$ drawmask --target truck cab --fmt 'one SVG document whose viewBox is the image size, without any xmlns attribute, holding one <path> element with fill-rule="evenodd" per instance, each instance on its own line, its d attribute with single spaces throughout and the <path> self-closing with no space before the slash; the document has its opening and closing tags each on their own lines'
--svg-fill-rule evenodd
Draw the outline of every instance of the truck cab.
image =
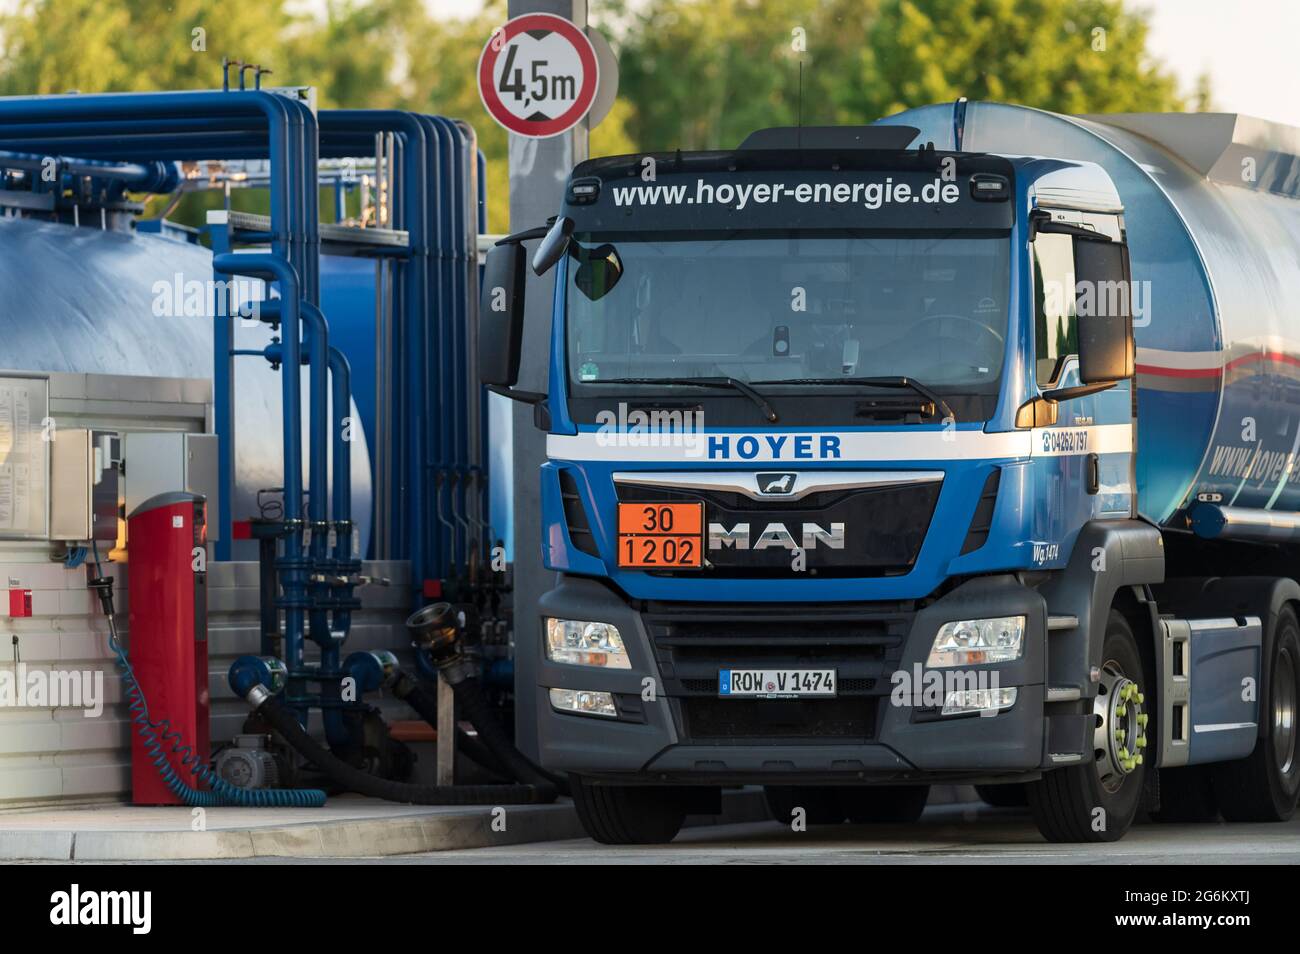
<svg viewBox="0 0 1300 954">
<path fill-rule="evenodd" d="M 586 830 L 601 842 L 669 840 L 688 813 L 716 811 L 722 788 L 762 784 L 776 819 L 822 823 L 914 820 L 934 783 L 1023 784 L 1041 830 L 1052 840 L 1107 840 L 1121 836 L 1136 814 L 1159 741 L 1160 623 L 1150 588 L 1164 578 L 1161 530 L 1138 516 L 1135 482 L 1134 348 L 1124 210 L 1108 174 L 1091 162 L 938 150 L 899 126 L 761 131 L 735 151 L 606 157 L 575 167 L 550 227 L 507 237 L 490 252 L 484 281 L 481 366 L 489 387 L 535 403 L 548 438 L 540 479 L 543 560 L 557 580 L 537 608 L 517 607 L 518 619 L 536 619 L 538 668 L 537 717 L 541 765 L 569 775 Z M 539 238 L 532 268 L 556 273 L 548 393 L 516 393 L 526 242 Z"/>
</svg>

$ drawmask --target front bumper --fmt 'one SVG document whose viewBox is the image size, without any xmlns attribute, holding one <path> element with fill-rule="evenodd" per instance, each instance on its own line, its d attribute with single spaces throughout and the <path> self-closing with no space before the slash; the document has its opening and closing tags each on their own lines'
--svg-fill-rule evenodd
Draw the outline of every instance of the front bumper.
<svg viewBox="0 0 1300 954">
<path fill-rule="evenodd" d="M 810 604 L 803 606 L 629 603 L 597 580 L 568 578 L 541 599 L 540 616 L 605 621 L 619 627 L 631 660 L 629 670 L 606 670 L 549 663 L 539 640 L 538 730 L 541 763 L 548 769 L 625 782 L 764 783 L 932 780 L 1023 775 L 1055 762 L 1046 750 L 1045 673 L 1046 610 L 1041 596 L 1009 575 L 975 578 L 919 610 L 911 603 Z M 960 672 L 981 687 L 1017 687 L 1015 706 L 990 716 L 941 717 L 924 689 L 926 675 L 950 671 L 921 669 L 939 627 L 949 620 L 1024 614 L 1027 618 L 1023 657 L 1012 663 L 968 667 Z M 717 669 L 728 668 L 837 668 L 840 694 L 835 700 L 813 701 L 718 699 Z M 558 713 L 550 707 L 549 687 L 613 692 L 619 714 L 617 718 Z M 919 695 L 909 694 L 920 675 Z"/>
</svg>

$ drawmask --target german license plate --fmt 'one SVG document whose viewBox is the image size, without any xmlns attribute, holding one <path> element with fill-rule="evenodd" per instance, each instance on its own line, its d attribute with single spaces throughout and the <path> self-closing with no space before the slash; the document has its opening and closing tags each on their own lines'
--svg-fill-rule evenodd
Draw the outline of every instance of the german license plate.
<svg viewBox="0 0 1300 954">
<path fill-rule="evenodd" d="M 836 669 L 805 670 L 778 669 L 774 670 L 724 670 L 719 671 L 719 696 L 741 698 L 823 698 L 836 696 Z"/>
<path fill-rule="evenodd" d="M 701 567 L 703 552 L 703 503 L 633 503 L 619 502 L 618 507 L 618 565 L 623 568 L 646 569 L 662 568 L 685 569 Z"/>
</svg>

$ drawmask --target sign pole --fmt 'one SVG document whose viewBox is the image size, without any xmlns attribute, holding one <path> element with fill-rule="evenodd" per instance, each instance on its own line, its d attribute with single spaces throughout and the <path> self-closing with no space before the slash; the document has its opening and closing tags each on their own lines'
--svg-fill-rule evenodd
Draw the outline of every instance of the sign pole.
<svg viewBox="0 0 1300 954">
<path fill-rule="evenodd" d="M 538 750 L 536 707 L 546 701 L 538 699 L 536 663 L 541 629 L 536 616 L 537 602 L 551 583 L 541 561 L 541 521 L 539 491 L 539 468 L 545 459 L 545 435 L 533 426 L 533 407 L 512 402 L 514 505 L 514 576 L 516 731 L 518 748 L 533 758 Z M 574 165 L 588 156 L 588 127 L 586 117 L 568 131 L 547 139 L 533 139 L 509 134 L 510 231 L 543 225 L 561 206 L 563 183 Z M 518 387 L 525 390 L 546 391 L 554 269 L 541 279 L 529 274 L 522 362 Z M 565 17 L 584 30 L 587 24 L 587 0 L 510 0 L 508 8 L 510 19 L 528 13 L 550 13 Z"/>
</svg>

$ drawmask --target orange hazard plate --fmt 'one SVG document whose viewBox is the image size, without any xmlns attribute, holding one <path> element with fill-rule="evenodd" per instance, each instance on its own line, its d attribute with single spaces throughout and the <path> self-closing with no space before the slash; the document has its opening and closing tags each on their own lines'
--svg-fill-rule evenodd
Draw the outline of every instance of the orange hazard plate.
<svg viewBox="0 0 1300 954">
<path fill-rule="evenodd" d="M 618 503 L 618 566 L 626 568 L 699 568 L 702 564 L 703 534 L 703 502 L 688 503 Z"/>
</svg>

